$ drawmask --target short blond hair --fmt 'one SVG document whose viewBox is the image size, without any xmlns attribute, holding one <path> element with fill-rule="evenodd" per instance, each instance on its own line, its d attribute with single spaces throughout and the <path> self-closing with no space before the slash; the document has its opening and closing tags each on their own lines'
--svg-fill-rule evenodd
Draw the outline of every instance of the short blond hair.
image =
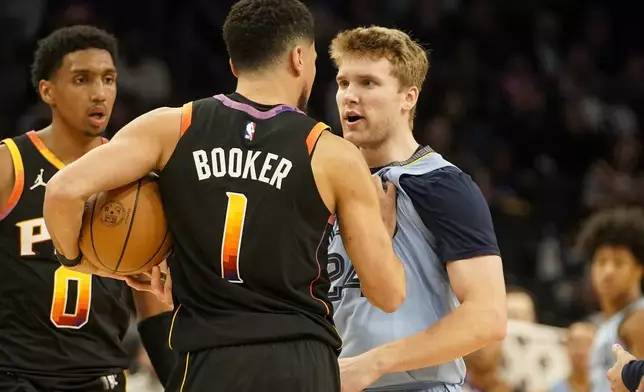
<svg viewBox="0 0 644 392">
<path fill-rule="evenodd" d="M 426 50 L 403 31 L 378 26 L 356 28 L 340 32 L 331 42 L 329 50 L 330 56 L 337 68 L 341 63 L 343 58 L 347 55 L 370 56 L 377 58 L 385 57 L 391 62 L 393 75 L 399 82 L 401 88 L 417 87 L 420 92 L 429 69 L 429 61 Z M 410 124 L 415 116 L 415 106 L 410 113 Z"/>
</svg>

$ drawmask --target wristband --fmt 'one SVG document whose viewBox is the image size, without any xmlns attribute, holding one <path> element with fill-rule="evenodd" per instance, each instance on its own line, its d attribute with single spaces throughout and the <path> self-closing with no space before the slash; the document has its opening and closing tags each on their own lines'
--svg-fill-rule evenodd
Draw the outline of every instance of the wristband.
<svg viewBox="0 0 644 392">
<path fill-rule="evenodd" d="M 69 259 L 59 253 L 57 249 L 56 248 L 54 253 L 56 257 L 60 264 L 66 267 L 74 267 L 80 265 L 83 257 L 82 252 L 79 251 L 79 253 L 77 257 L 73 259 Z"/>
<path fill-rule="evenodd" d="M 632 360 L 623 367 L 621 376 L 623 384 L 632 392 L 636 391 L 642 378 L 644 375 L 644 360 Z"/>
</svg>

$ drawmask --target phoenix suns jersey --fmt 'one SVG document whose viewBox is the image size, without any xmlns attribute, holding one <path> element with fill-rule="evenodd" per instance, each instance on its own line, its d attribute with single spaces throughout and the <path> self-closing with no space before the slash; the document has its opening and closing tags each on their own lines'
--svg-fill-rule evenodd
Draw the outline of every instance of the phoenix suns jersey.
<svg viewBox="0 0 644 392">
<path fill-rule="evenodd" d="M 34 131 L 21 136 L 1 141 L 9 150 L 13 162 L 15 178 L 14 187 L 9 199 L 0 210 L 0 370 L 18 375 L 48 389 L 69 389 L 90 379 L 120 372 L 128 367 L 128 358 L 120 346 L 129 324 L 130 306 L 130 291 L 123 282 L 80 273 L 62 267 L 54 256 L 54 248 L 43 218 L 43 203 L 47 181 L 64 165 L 44 144 Z"/>
<path fill-rule="evenodd" d="M 341 343 L 332 321 L 332 309 L 328 297 L 329 281 L 326 269 L 329 212 L 318 193 L 311 166 L 311 160 L 319 135 L 329 127 L 312 119 L 294 107 L 283 105 L 267 106 L 253 103 L 237 93 L 203 99 L 184 105 L 181 137 L 172 156 L 160 175 L 159 182 L 167 220 L 174 237 L 174 256 L 169 260 L 177 309 L 171 330 L 170 345 L 176 350 L 186 352 L 215 347 L 286 341 L 297 339 L 318 339 L 337 349 Z"/>
</svg>

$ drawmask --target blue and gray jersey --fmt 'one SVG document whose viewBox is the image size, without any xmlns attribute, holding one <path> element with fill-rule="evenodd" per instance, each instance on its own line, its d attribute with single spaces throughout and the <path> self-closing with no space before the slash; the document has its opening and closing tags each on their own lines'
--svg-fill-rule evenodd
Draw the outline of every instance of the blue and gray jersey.
<svg viewBox="0 0 644 392">
<path fill-rule="evenodd" d="M 602 323 L 596 332 L 591 349 L 589 361 L 591 385 L 591 392 L 605 392 L 610 391 L 610 383 L 606 378 L 607 371 L 612 367 L 615 362 L 615 357 L 612 351 L 612 346 L 617 343 L 624 344 L 619 341 L 618 331 L 620 326 L 626 315 L 635 310 L 644 309 L 644 298 L 640 298 Z"/>
<path fill-rule="evenodd" d="M 407 161 L 392 164 L 376 171 L 384 180 L 394 183 L 398 191 L 397 210 L 397 230 L 394 240 L 394 250 L 404 264 L 407 282 L 407 299 L 395 313 L 386 313 L 371 305 L 360 291 L 360 282 L 344 248 L 336 221 L 329 249 L 328 273 L 332 281 L 330 297 L 335 309 L 334 320 L 344 342 L 341 358 L 355 356 L 387 343 L 409 336 L 426 329 L 457 307 L 459 303 L 451 288 L 446 266 L 449 262 L 487 255 L 499 255 L 499 252 L 488 206 L 481 192 L 469 176 L 426 146 L 419 150 Z M 385 375 L 371 386 L 370 390 L 389 391 L 440 389 L 456 389 L 464 381 L 465 367 L 462 358 L 457 360 L 428 368 Z"/>
</svg>

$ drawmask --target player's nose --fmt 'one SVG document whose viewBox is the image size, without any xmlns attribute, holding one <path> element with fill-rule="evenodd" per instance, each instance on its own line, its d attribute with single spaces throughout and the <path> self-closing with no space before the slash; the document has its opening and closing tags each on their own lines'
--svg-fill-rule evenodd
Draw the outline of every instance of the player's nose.
<svg viewBox="0 0 644 392">
<path fill-rule="evenodd" d="M 102 102 L 106 100 L 106 86 L 101 82 L 97 82 L 92 84 L 92 86 L 90 98 L 92 102 Z"/>
<path fill-rule="evenodd" d="M 348 104 L 354 104 L 359 102 L 359 96 L 355 88 L 350 84 L 344 91 L 344 93 L 342 99 L 343 103 Z"/>
</svg>

